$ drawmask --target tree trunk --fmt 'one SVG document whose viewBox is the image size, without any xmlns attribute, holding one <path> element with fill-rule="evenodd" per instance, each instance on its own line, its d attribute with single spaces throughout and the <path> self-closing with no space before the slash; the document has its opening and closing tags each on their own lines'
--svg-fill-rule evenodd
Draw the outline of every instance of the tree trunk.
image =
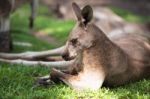
<svg viewBox="0 0 150 99">
<path fill-rule="evenodd" d="M 7 52 L 11 50 L 12 48 L 12 42 L 10 32 L 10 25 L 9 16 L 0 16 L 0 52 Z"/>
</svg>

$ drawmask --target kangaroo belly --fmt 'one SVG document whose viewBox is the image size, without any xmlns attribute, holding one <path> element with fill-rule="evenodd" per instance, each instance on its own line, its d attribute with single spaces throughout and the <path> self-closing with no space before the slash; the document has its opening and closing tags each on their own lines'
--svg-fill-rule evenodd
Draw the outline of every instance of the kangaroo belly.
<svg viewBox="0 0 150 99">
<path fill-rule="evenodd" d="M 83 72 L 79 74 L 77 78 L 78 78 L 78 80 L 74 79 L 72 79 L 70 80 L 72 87 L 73 87 L 78 90 L 82 90 L 89 89 L 95 90 L 99 89 L 102 85 L 104 81 L 105 77 L 106 76 L 98 72 Z"/>
</svg>

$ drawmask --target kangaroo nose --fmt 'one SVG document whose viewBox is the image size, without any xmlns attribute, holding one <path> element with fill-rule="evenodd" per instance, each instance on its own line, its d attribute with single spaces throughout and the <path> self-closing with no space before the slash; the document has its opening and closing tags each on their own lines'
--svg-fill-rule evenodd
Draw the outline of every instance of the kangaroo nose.
<svg viewBox="0 0 150 99">
<path fill-rule="evenodd" d="M 74 59 L 74 57 L 69 56 L 69 53 L 65 53 L 67 54 L 63 54 L 62 57 L 64 60 L 68 61 Z"/>
<path fill-rule="evenodd" d="M 66 53 L 62 55 L 62 58 L 67 61 L 70 60 L 69 54 L 67 53 Z"/>
</svg>

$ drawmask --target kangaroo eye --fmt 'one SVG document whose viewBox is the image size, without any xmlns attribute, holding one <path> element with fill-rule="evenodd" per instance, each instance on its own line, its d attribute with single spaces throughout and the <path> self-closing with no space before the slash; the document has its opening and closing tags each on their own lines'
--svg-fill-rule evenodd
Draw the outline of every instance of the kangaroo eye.
<svg viewBox="0 0 150 99">
<path fill-rule="evenodd" d="M 72 39 L 70 42 L 74 45 L 76 45 L 78 41 L 77 39 Z"/>
</svg>

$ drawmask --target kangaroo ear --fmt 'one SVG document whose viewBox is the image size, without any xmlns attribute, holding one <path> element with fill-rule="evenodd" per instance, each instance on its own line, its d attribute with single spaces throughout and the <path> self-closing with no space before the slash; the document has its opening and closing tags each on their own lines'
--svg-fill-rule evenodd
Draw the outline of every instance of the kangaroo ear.
<svg viewBox="0 0 150 99">
<path fill-rule="evenodd" d="M 72 5 L 73 9 L 78 20 L 79 21 L 81 22 L 82 20 L 82 16 L 80 7 L 75 3 L 73 1 Z"/>
<path fill-rule="evenodd" d="M 84 23 L 85 25 L 92 20 L 93 16 L 93 10 L 91 6 L 89 5 L 88 5 L 84 7 L 81 12 L 82 14 L 83 19 L 84 17 Z"/>
</svg>

